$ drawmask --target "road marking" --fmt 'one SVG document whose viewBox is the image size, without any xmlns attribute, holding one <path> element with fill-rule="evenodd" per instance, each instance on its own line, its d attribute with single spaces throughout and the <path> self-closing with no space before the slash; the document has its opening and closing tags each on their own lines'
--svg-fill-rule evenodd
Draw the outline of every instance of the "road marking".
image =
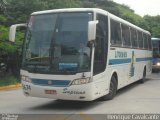
<svg viewBox="0 0 160 120">
<path fill-rule="evenodd" d="M 52 118 L 47 120 L 72 120 L 72 119 L 65 117 L 61 117 L 63 118 Z"/>
<path fill-rule="evenodd" d="M 4 86 L 0 86 L 0 90 L 6 89 L 17 88 L 21 87 L 21 84 L 16 84 L 18 85 L 12 85 Z"/>
<path fill-rule="evenodd" d="M 77 118 L 81 118 L 76 120 L 94 120 L 91 118 L 92 117 L 88 115 L 83 113 L 81 113 L 77 114 L 78 115 L 74 114 L 77 116 Z M 47 120 L 75 120 L 71 118 L 72 116 L 69 117 L 65 117 L 53 118 Z"/>
<path fill-rule="evenodd" d="M 82 120 L 94 120 L 91 118 L 92 117 L 88 115 L 83 113 L 78 114 L 84 119 Z"/>
</svg>

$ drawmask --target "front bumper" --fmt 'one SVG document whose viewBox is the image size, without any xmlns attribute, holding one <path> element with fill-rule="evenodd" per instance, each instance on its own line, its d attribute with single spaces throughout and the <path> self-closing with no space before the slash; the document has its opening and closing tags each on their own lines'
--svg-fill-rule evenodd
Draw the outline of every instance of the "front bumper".
<svg viewBox="0 0 160 120">
<path fill-rule="evenodd" d="M 92 82 L 87 84 L 77 85 L 73 85 L 66 87 L 60 87 L 46 86 L 42 86 L 33 84 L 29 82 L 23 81 L 22 80 L 23 91 L 26 96 L 40 97 L 43 98 L 59 99 L 64 100 L 70 100 L 87 101 L 91 101 L 97 98 L 96 97 L 94 94 L 96 89 L 93 83 Z M 55 91 L 50 93 L 49 94 L 44 91 Z"/>
</svg>

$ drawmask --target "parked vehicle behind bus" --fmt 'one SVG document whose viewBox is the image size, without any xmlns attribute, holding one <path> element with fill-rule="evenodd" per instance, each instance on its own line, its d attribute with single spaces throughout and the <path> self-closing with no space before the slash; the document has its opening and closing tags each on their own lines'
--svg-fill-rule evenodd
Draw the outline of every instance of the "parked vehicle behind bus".
<svg viewBox="0 0 160 120">
<path fill-rule="evenodd" d="M 153 53 L 153 60 L 152 71 L 155 72 L 159 72 L 160 70 L 160 38 L 152 38 L 151 41 L 152 39 Z"/>
<path fill-rule="evenodd" d="M 35 12 L 31 14 L 28 24 L 20 24 L 11 26 L 10 33 L 10 41 L 15 41 L 16 27 L 23 26 L 27 26 L 27 30 L 24 42 L 23 51 L 23 56 L 21 72 L 21 77 L 24 94 L 28 96 L 51 98 L 57 99 L 68 100 L 91 101 L 101 97 L 106 100 L 111 99 L 115 96 L 117 90 L 134 82 L 139 80 L 144 83 L 146 76 L 150 74 L 152 70 L 152 50 L 150 33 L 104 10 L 95 8 L 70 8 L 68 9 L 60 9 Z"/>
</svg>

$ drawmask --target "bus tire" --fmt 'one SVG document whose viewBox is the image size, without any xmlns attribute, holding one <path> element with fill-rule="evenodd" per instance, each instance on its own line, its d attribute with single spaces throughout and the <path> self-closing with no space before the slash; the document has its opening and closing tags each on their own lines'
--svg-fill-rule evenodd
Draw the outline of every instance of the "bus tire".
<svg viewBox="0 0 160 120">
<path fill-rule="evenodd" d="M 117 90 L 117 81 L 115 76 L 112 76 L 110 84 L 109 93 L 103 97 L 103 100 L 112 100 L 116 94 Z"/>
<path fill-rule="evenodd" d="M 141 80 L 140 78 L 140 83 L 143 84 L 145 82 L 146 78 L 146 68 L 144 68 L 143 72 L 143 76 Z"/>
</svg>

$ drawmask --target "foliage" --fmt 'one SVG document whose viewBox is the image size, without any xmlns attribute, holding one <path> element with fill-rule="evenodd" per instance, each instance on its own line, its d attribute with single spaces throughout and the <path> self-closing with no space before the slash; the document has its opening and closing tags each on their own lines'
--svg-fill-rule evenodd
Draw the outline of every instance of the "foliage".
<svg viewBox="0 0 160 120">
<path fill-rule="evenodd" d="M 4 77 L 0 79 L 0 86 L 4 86 L 9 85 L 21 83 L 19 82 L 21 81 L 12 75 L 5 75 Z"/>
<path fill-rule="evenodd" d="M 9 27 L 3 26 L 5 25 L 0 25 L 0 57 L 2 55 L 6 55 L 7 53 L 12 51 L 12 53 L 15 49 L 15 47 L 10 44 L 9 45 L 8 39 L 8 35 Z M 1 22 L 5 22 L 6 20 L 6 18 L 4 16 L 0 15 L 0 20 Z"/>
<path fill-rule="evenodd" d="M 134 11 L 127 6 L 125 5 L 121 5 L 109 0 L 88 0 L 87 5 L 85 1 L 84 5 L 85 4 L 84 6 L 87 7 L 93 6 L 96 7 L 106 10 L 111 13 L 124 19 L 128 21 L 129 21 L 134 24 L 139 25 L 139 24 L 142 19 L 143 18 L 138 15 L 134 13 Z"/>
<path fill-rule="evenodd" d="M 27 21 L 29 15 L 33 12 L 37 11 L 53 9 L 63 8 L 80 7 L 81 5 L 81 4 L 80 0 L 8 0 L 7 13 L 8 17 L 15 22 L 26 22 L 26 19 Z"/>
<path fill-rule="evenodd" d="M 153 37 L 160 37 L 160 15 L 156 16 L 150 16 L 146 15 L 145 17 L 144 15 L 144 20 L 146 24 L 146 29 L 150 31 Z"/>
</svg>

